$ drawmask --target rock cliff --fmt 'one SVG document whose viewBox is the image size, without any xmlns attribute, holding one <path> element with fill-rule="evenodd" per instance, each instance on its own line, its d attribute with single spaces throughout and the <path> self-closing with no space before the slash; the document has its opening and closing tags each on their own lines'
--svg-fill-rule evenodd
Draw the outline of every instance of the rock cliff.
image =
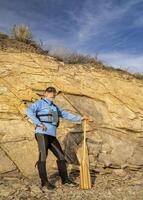
<svg viewBox="0 0 143 200">
<path fill-rule="evenodd" d="M 89 116 L 94 121 L 88 124 L 87 137 L 87 141 L 90 165 L 91 168 L 99 171 L 103 168 L 128 168 L 132 170 L 142 170 L 143 168 L 143 87 L 143 81 L 136 78 L 126 73 L 115 70 L 104 69 L 98 65 L 79 65 L 65 64 L 49 56 L 32 53 L 24 53 L 0 51 L 0 141 L 0 173 L 18 170 L 25 176 L 29 177 L 37 173 L 34 165 L 38 158 L 37 144 L 34 135 L 34 127 L 25 115 L 25 109 L 28 105 L 36 100 L 41 98 L 46 87 L 50 86 L 54 86 L 62 92 L 57 96 L 55 102 L 66 110 L 75 113 Z M 81 147 L 83 136 L 83 132 L 82 125 L 77 123 L 72 123 L 66 120 L 62 119 L 58 131 L 57 136 L 61 143 L 70 167 L 71 166 L 79 167 Z M 55 168 L 55 159 L 50 151 L 48 157 L 47 168 Z"/>
</svg>

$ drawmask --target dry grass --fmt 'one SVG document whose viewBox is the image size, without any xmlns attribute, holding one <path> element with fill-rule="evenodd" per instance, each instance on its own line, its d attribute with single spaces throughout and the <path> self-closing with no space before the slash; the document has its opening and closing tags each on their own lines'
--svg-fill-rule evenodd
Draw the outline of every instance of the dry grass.
<svg viewBox="0 0 143 200">
<path fill-rule="evenodd" d="M 102 62 L 98 60 L 96 56 L 94 58 L 94 56 L 79 54 L 81 53 L 70 52 L 72 51 L 62 48 L 64 49 L 57 49 L 53 50 L 53 53 L 52 51 L 51 55 L 58 60 L 63 62 L 67 64 L 89 64 L 87 63 L 94 64 L 98 64 L 96 63 L 102 64 Z"/>
<path fill-rule="evenodd" d="M 20 41 L 27 43 L 29 43 L 33 41 L 33 36 L 32 32 L 28 26 L 24 24 L 20 24 L 22 25 L 15 25 L 13 26 L 11 34 L 12 38 L 17 40 Z"/>
<path fill-rule="evenodd" d="M 128 68 L 118 67 L 120 68 L 115 68 L 106 64 L 105 64 L 95 56 L 95 57 L 89 55 L 85 55 L 77 53 L 74 53 L 69 50 L 62 48 L 60 49 L 56 49 L 52 50 L 53 52 L 52 51 L 51 55 L 58 60 L 68 64 L 87 64 L 86 67 L 87 68 L 89 69 L 90 66 L 95 66 L 95 68 L 99 68 L 104 70 L 113 71 L 117 71 L 121 74 L 126 75 L 131 78 L 132 77 L 136 78 L 137 79 L 143 80 L 143 74 L 139 73 L 131 73 Z M 49 51 L 50 53 L 50 50 Z"/>
<path fill-rule="evenodd" d="M 8 39 L 10 37 L 8 35 L 2 32 L 0 32 L 0 39 Z"/>
<path fill-rule="evenodd" d="M 13 25 L 12 33 L 9 35 L 6 34 L 2 32 L 0 32 L 0 50 L 6 51 L 9 52 L 31 52 L 41 54 L 48 54 L 48 51 L 46 51 L 43 49 L 41 44 L 33 40 L 32 32 L 31 32 L 28 26 L 24 25 L 15 25 L 14 27 Z"/>
<path fill-rule="evenodd" d="M 138 72 L 139 73 L 132 73 L 127 70 L 129 69 L 123 68 L 115 68 L 111 66 L 109 66 L 105 64 L 95 56 L 85 55 L 78 53 L 72 52 L 69 50 L 63 48 L 61 49 L 55 49 L 51 54 L 51 50 L 44 50 L 42 46 L 33 40 L 33 36 L 31 31 L 29 27 L 25 25 L 14 25 L 12 33 L 12 37 L 2 32 L 0 32 L 0 49 L 3 50 L 7 51 L 8 49 L 12 49 L 16 51 L 23 52 L 32 52 L 53 56 L 56 60 L 61 61 L 68 64 L 88 64 L 86 65 L 89 70 L 90 66 L 95 66 L 95 68 L 101 68 L 105 70 L 111 71 L 117 71 L 122 74 L 125 75 L 129 75 L 129 77 L 133 77 L 140 80 L 143 80 L 143 74 Z"/>
<path fill-rule="evenodd" d="M 135 78 L 136 77 L 138 79 L 143 80 L 143 74 L 141 73 L 135 73 L 133 74 Z"/>
</svg>

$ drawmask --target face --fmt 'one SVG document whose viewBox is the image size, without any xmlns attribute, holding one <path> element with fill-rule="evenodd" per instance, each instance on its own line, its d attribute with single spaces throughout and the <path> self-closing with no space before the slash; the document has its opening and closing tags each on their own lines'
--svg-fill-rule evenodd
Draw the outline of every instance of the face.
<svg viewBox="0 0 143 200">
<path fill-rule="evenodd" d="M 45 92 L 45 96 L 52 101 L 54 100 L 57 94 L 58 93 L 52 92 Z"/>
</svg>

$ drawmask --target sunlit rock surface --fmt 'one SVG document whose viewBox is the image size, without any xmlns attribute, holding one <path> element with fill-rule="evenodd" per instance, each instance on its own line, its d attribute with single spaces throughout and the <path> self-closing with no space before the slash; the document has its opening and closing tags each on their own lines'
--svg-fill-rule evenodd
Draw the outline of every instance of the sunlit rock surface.
<svg viewBox="0 0 143 200">
<path fill-rule="evenodd" d="M 49 56 L 41 55 L 34 53 L 13 53 L 0 51 L 0 56 L 0 145 L 0 156 L 1 160 L 0 165 L 0 173 L 3 173 L 18 170 L 26 177 L 32 176 L 37 173 L 37 168 L 34 166 L 38 158 L 38 154 L 37 143 L 34 137 L 34 127 L 25 115 L 25 109 L 28 105 L 41 97 L 46 87 L 50 86 L 54 86 L 62 92 L 56 98 L 55 103 L 66 110 L 78 114 L 90 116 L 93 121 L 88 124 L 87 131 L 87 143 L 89 156 L 90 166 L 93 169 L 99 170 L 106 167 L 123 169 L 128 168 L 132 170 L 143 170 L 143 90 L 143 81 L 121 72 L 103 69 L 98 66 L 78 65 L 68 65 L 57 61 L 53 58 Z M 79 167 L 81 152 L 81 148 L 83 136 L 83 130 L 82 125 L 78 123 L 73 123 L 62 119 L 58 130 L 57 136 L 60 141 L 64 151 L 66 159 L 71 167 Z M 49 150 L 47 166 L 48 169 L 56 168 L 55 158 Z"/>
</svg>

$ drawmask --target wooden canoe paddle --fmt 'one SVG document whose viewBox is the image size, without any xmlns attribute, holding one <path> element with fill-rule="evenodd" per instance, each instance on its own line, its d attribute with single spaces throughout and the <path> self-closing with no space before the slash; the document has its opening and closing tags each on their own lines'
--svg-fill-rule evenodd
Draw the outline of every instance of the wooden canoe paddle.
<svg viewBox="0 0 143 200">
<path fill-rule="evenodd" d="M 86 130 L 87 120 L 84 120 L 83 124 L 84 126 L 83 125 L 84 131 L 84 136 L 82 150 L 82 154 L 80 166 L 80 188 L 83 189 L 91 189 L 91 180 L 89 166 L 88 151 L 86 143 Z"/>
</svg>

